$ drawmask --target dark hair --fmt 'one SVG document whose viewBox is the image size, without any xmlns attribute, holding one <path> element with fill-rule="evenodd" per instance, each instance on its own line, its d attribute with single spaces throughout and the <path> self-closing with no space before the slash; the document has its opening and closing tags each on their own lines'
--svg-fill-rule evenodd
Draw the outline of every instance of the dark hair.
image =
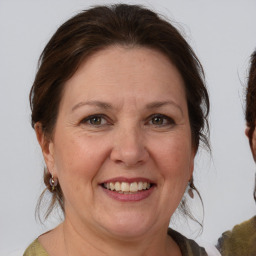
<svg viewBox="0 0 256 256">
<path fill-rule="evenodd" d="M 51 138 L 58 113 L 59 105 L 65 83 L 76 71 L 81 63 L 89 56 L 98 51 L 113 45 L 118 45 L 132 47 L 145 47 L 157 50 L 167 56 L 176 67 L 180 73 L 184 81 L 190 122 L 193 147 L 197 150 L 201 141 L 208 148 L 210 148 L 208 140 L 208 123 L 207 119 L 209 111 L 209 97 L 205 86 L 203 69 L 197 57 L 191 48 L 175 27 L 155 13 L 143 7 L 135 5 L 118 4 L 109 6 L 98 6 L 82 12 L 78 14 L 63 24 L 56 32 L 47 44 L 40 57 L 39 64 L 39 69 L 30 93 L 30 103 L 32 111 L 32 125 L 34 128 L 35 123 L 40 122 L 45 136 Z M 52 203 L 48 211 L 48 215 L 52 209 L 55 202 L 58 201 L 63 210 L 63 196 L 59 184 L 53 195 Z M 45 170 L 45 184 L 50 191 L 49 182 L 50 174 Z"/>
<path fill-rule="evenodd" d="M 251 56 L 250 64 L 250 68 L 248 81 L 248 85 L 246 91 L 246 107 L 245 116 L 247 125 L 249 129 L 248 135 L 249 139 L 250 146 L 252 147 L 252 141 L 253 133 L 255 129 L 256 115 L 256 49 Z M 253 194 L 255 200 L 256 202 L 256 176 L 255 178 L 255 186 Z"/>
<path fill-rule="evenodd" d="M 250 145 L 252 146 L 252 136 L 255 129 L 256 115 L 256 51 L 253 51 L 255 52 L 251 55 L 250 68 L 248 81 L 248 85 L 246 91 L 246 109 L 245 116 L 247 125 L 249 128 L 249 133 L 248 133 Z"/>
</svg>

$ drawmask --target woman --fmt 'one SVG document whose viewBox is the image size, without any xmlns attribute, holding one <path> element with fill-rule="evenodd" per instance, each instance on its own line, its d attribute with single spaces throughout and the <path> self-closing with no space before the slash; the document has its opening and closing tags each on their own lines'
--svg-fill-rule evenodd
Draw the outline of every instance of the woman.
<svg viewBox="0 0 256 256">
<path fill-rule="evenodd" d="M 256 215 L 250 219 L 240 224 L 235 226 L 232 231 L 228 231 L 223 233 L 221 238 L 219 238 L 217 247 L 223 256 L 236 256 L 245 255 L 252 256 L 256 255 Z M 250 68 L 249 75 L 248 85 L 246 93 L 246 111 L 245 115 L 247 124 L 247 127 L 245 133 L 248 138 L 254 161 L 256 161 L 256 132 L 255 128 L 256 122 L 256 62 L 256 50 L 251 57 L 251 64 Z M 256 202 L 256 175 L 255 177 L 255 186 L 253 195 Z"/>
<path fill-rule="evenodd" d="M 116 5 L 109 7 L 96 7 L 80 13 L 62 25 L 53 36 L 42 53 L 38 72 L 31 90 L 30 99 L 32 111 L 32 123 L 46 163 L 45 176 L 45 183 L 52 196 L 52 202 L 48 211 L 48 215 L 56 201 L 64 211 L 64 221 L 54 229 L 42 235 L 31 244 L 24 255 L 121 255 L 169 255 L 206 255 L 205 250 L 198 246 L 195 242 L 168 228 L 170 218 L 180 203 L 187 187 L 192 198 L 195 187 L 193 181 L 194 158 L 201 141 L 208 145 L 206 133 L 209 104 L 207 91 L 204 84 L 202 67 L 189 45 L 174 27 L 151 11 L 138 6 L 124 5 Z"/>
</svg>

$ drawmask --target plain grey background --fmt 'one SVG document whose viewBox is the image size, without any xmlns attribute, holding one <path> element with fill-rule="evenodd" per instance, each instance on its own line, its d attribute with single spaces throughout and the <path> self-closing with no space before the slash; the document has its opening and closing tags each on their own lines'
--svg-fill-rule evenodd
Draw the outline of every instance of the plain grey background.
<svg viewBox="0 0 256 256">
<path fill-rule="evenodd" d="M 245 124 L 243 112 L 244 102 L 244 91 L 247 76 L 249 57 L 256 46 L 256 35 L 255 31 L 256 19 L 256 0 L 169 0 L 146 1 L 126 1 L 130 3 L 142 4 L 168 17 L 180 30 L 197 54 L 205 70 L 207 83 L 209 90 L 211 103 L 210 124 L 211 134 L 212 156 L 204 150 L 199 151 L 195 168 L 195 182 L 203 197 L 205 212 L 204 228 L 202 234 L 198 235 L 199 227 L 189 221 L 182 219 L 178 213 L 171 225 L 189 237 L 196 238 L 198 242 L 214 244 L 223 231 L 231 228 L 236 224 L 255 215 L 256 209 L 252 194 L 254 183 L 255 164 L 252 159 L 247 140 L 244 134 Z M 117 3 L 117 1 L 55 0 L 0 0 L 0 118 L 1 122 L 0 143 L 1 170 L 0 177 L 0 256 L 15 250 L 24 248 L 41 233 L 55 225 L 58 221 L 53 219 L 44 226 L 36 222 L 34 214 L 37 200 L 44 187 L 42 182 L 43 164 L 42 156 L 33 131 L 30 125 L 30 111 L 28 99 L 29 91 L 37 69 L 37 61 L 44 46 L 58 27 L 74 14 L 93 5 L 102 4 Z M 200 205 L 197 199 L 190 201 L 192 209 L 200 215 Z"/>
</svg>

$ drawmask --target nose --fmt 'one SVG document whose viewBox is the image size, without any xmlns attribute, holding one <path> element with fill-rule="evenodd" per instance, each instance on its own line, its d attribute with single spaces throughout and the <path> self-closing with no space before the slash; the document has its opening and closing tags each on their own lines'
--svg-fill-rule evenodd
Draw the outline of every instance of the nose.
<svg viewBox="0 0 256 256">
<path fill-rule="evenodd" d="M 145 139 L 143 135 L 143 131 L 141 131 L 138 129 L 125 127 L 124 129 L 120 129 L 116 132 L 116 136 L 114 137 L 113 146 L 110 157 L 112 161 L 116 162 L 114 163 L 122 164 L 127 167 L 132 167 L 140 165 L 144 163 L 148 160 L 149 156 L 149 152 L 145 146 Z"/>
</svg>

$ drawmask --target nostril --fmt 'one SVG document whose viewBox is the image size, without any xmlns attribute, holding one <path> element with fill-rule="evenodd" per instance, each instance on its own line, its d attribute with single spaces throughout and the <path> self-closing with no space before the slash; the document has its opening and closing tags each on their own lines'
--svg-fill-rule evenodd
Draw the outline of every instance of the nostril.
<svg viewBox="0 0 256 256">
<path fill-rule="evenodd" d="M 117 160 L 114 161 L 118 164 L 124 163 L 122 161 L 117 159 Z"/>
<path fill-rule="evenodd" d="M 122 164 L 128 167 L 130 166 L 134 166 L 141 165 L 147 160 L 148 156 L 148 154 L 145 149 L 140 149 L 128 150 L 124 148 L 120 148 L 118 149 L 113 149 L 113 151 L 111 153 L 110 159 L 116 163 L 117 164 Z"/>
</svg>

